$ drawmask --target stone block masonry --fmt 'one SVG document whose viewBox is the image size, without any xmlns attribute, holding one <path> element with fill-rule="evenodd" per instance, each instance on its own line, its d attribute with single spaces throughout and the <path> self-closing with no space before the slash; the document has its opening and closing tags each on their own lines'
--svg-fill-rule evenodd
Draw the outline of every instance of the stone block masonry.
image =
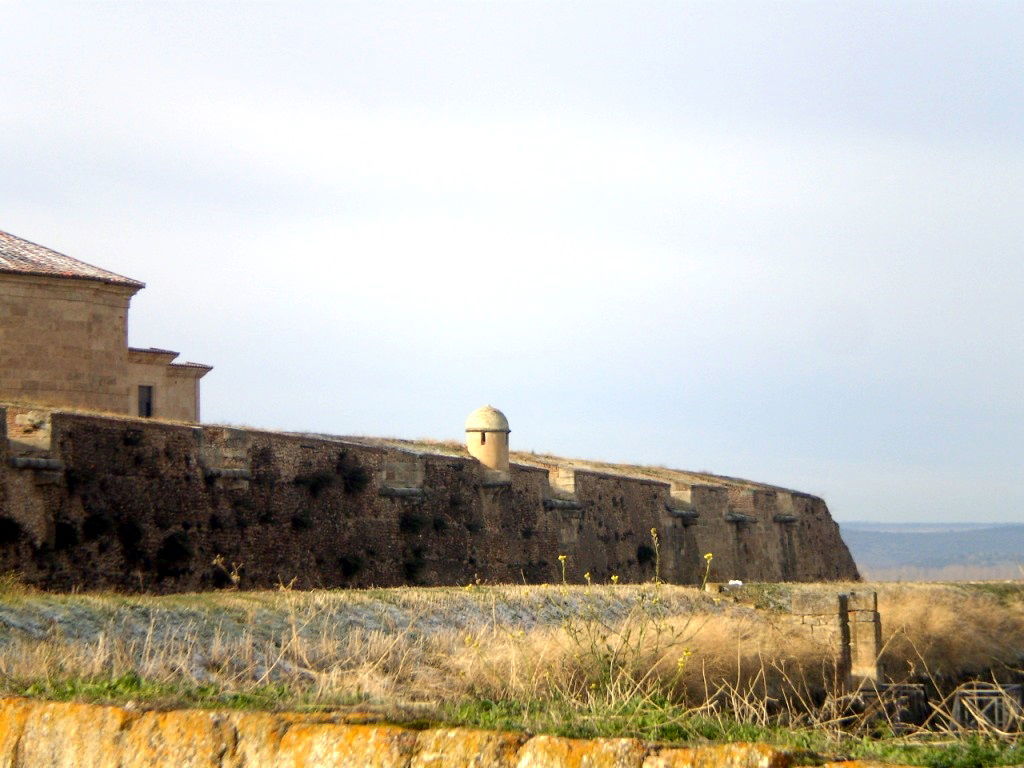
<svg viewBox="0 0 1024 768">
<path fill-rule="evenodd" d="M 879 660 L 882 650 L 880 614 L 877 609 L 877 592 L 860 591 L 836 594 L 810 593 L 797 592 L 792 599 L 791 612 L 803 627 L 815 640 L 833 647 L 836 651 L 837 685 L 850 690 L 874 686 L 880 681 Z"/>
<path fill-rule="evenodd" d="M 879 681 L 879 659 L 882 649 L 881 621 L 877 603 L 877 592 L 851 592 L 847 597 L 850 650 L 850 682 L 853 687 L 873 685 Z"/>
<path fill-rule="evenodd" d="M 26 401 L 123 413 L 127 402 L 128 373 L 126 356 L 127 315 L 130 298 L 135 289 L 93 281 L 60 280 L 32 275 L 3 275 L 0 281 L 0 399 Z"/>
<path fill-rule="evenodd" d="M 579 739 L 460 728 L 432 728 L 417 730 L 377 722 L 371 717 L 331 713 L 305 714 L 187 710 L 143 712 L 116 707 L 12 698 L 0 700 L 0 768 L 232 768 L 502 768 L 788 768 L 807 762 L 784 750 L 753 742 L 673 748 L 626 738 Z M 826 768 L 864 768 L 864 763 L 827 763 Z"/>
<path fill-rule="evenodd" d="M 497 482 L 473 459 L 357 441 L 54 411 L 9 408 L 0 422 L 0 570 L 18 572 L 27 583 L 58 590 L 109 588 L 163 592 L 209 589 L 231 585 L 236 575 L 242 588 L 428 585 L 461 585 L 472 581 L 554 583 L 562 579 L 558 555 L 567 554 L 566 578 L 579 584 L 588 572 L 594 581 L 644 582 L 654 579 L 656 563 L 665 582 L 696 585 L 704 575 L 704 552 L 714 553 L 712 580 L 811 581 L 858 578 L 856 568 L 821 498 L 764 488 L 743 492 L 698 483 L 690 486 L 544 463 L 512 464 L 505 480 Z"/>
</svg>

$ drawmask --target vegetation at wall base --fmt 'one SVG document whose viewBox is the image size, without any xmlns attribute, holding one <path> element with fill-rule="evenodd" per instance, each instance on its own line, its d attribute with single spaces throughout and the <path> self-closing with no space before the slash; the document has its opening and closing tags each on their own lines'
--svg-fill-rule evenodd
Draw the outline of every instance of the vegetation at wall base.
<svg viewBox="0 0 1024 768">
<path fill-rule="evenodd" d="M 784 607 L 792 590 L 842 591 L 838 585 L 746 585 L 744 594 L 711 593 L 669 585 L 557 584 L 542 587 L 474 584 L 459 588 L 245 592 L 236 590 L 159 597 L 110 593 L 54 594 L 24 588 L 14 580 L 0 583 L 0 693 L 52 700 L 75 700 L 152 709 L 188 708 L 349 713 L 412 727 L 451 725 L 587 738 L 627 736 L 670 744 L 745 741 L 766 742 L 794 751 L 806 765 L 841 757 L 950 768 L 1022 764 L 1024 749 L 1012 739 L 957 732 L 934 722 L 932 729 L 898 733 L 874 721 L 851 722 L 829 695 L 830 646 L 802 638 Z M 1024 584 L 992 590 L 971 585 L 878 585 L 888 665 L 943 680 L 1019 675 L 1024 647 Z"/>
<path fill-rule="evenodd" d="M 282 685 L 259 685 L 240 690 L 231 690 L 215 684 L 191 684 L 180 681 L 145 679 L 132 671 L 117 676 L 105 677 L 48 679 L 35 681 L 3 681 L 2 690 L 5 695 L 15 695 L 54 701 L 77 701 L 118 706 L 129 704 L 148 709 L 197 708 L 211 709 L 317 711 L 357 704 L 357 699 L 339 699 L 330 705 L 306 700 L 293 689 Z"/>
<path fill-rule="evenodd" d="M 585 738 L 631 737 L 654 743 L 685 744 L 756 742 L 769 744 L 791 751 L 799 765 L 813 765 L 836 759 L 872 760 L 933 768 L 982 768 L 1024 764 L 1024 744 L 1014 739 L 987 738 L 977 734 L 921 733 L 904 737 L 882 729 L 873 735 L 854 736 L 837 729 L 755 725 L 720 715 L 714 716 L 664 700 L 645 698 L 604 707 L 596 706 L 581 710 L 568 701 L 553 699 L 524 702 L 469 699 L 445 706 L 428 716 L 402 715 L 371 717 L 411 728 L 453 726 Z M 310 712 L 356 710 L 367 701 L 358 696 L 330 701 L 305 701 L 285 686 L 257 686 L 244 691 L 229 691 L 213 684 L 190 686 L 143 679 L 133 673 L 110 678 L 47 680 L 20 684 L 5 680 L 4 693 L 54 701 L 77 701 L 152 709 L 193 708 Z"/>
<path fill-rule="evenodd" d="M 913 736 L 900 736 L 884 729 L 872 736 L 855 736 L 834 728 L 767 726 L 741 722 L 725 716 L 712 716 L 664 701 L 627 702 L 611 710 L 582 712 L 574 710 L 561 701 L 505 702 L 473 700 L 449 707 L 445 722 L 465 727 L 546 733 L 573 738 L 632 737 L 648 741 L 690 744 L 710 743 L 757 742 L 778 746 L 796 754 L 798 764 L 813 764 L 835 759 L 875 760 L 888 763 L 927 766 L 931 768 L 975 768 L 1024 764 L 1024 744 L 1014 739 L 987 738 L 976 734 L 954 736 L 949 733 L 920 733 Z"/>
</svg>

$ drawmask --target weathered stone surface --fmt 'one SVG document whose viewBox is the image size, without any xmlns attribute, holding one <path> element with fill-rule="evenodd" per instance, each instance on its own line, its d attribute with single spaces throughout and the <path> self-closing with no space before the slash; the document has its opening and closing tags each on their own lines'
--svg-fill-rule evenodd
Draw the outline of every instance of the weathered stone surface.
<svg viewBox="0 0 1024 768">
<path fill-rule="evenodd" d="M 10 698 L 0 701 L 0 768 L 12 768 L 17 764 L 18 750 L 27 720 L 30 715 L 36 707 L 36 703 L 21 698 Z"/>
<path fill-rule="evenodd" d="M 391 768 L 408 766 L 416 747 L 417 732 L 394 726 L 374 725 L 296 724 L 288 728 L 281 740 L 275 764 L 278 768 L 319 768 L 323 766 L 342 768 Z"/>
<path fill-rule="evenodd" d="M 863 611 L 870 612 L 876 612 L 878 608 L 877 592 L 871 591 L 855 591 L 847 593 L 848 609 L 852 612 L 859 612 Z"/>
<path fill-rule="evenodd" d="M 788 768 L 792 763 L 792 757 L 786 752 L 763 744 L 741 743 L 678 749 L 666 749 L 647 757 L 643 764 L 643 768 Z"/>
<path fill-rule="evenodd" d="M 16 752 L 14 766 L 37 766 L 49 768 L 96 768 L 119 767 L 127 754 L 124 739 L 126 729 L 130 728 L 135 718 L 133 714 L 117 707 L 104 707 L 73 703 L 58 703 L 40 702 L 33 706 L 25 723 Z"/>
<path fill-rule="evenodd" d="M 583 740 L 541 735 L 530 739 L 519 752 L 515 768 L 641 768 L 647 751 L 643 743 L 633 739 L 605 739 Z"/>
<path fill-rule="evenodd" d="M 516 765 L 517 754 L 526 738 L 523 734 L 465 729 L 432 729 L 421 732 L 417 739 L 417 752 L 409 768 L 512 768 Z"/>
<path fill-rule="evenodd" d="M 14 697 L 0 700 L 0 768 L 250 768 L 791 768 L 790 754 L 764 744 L 740 743 L 682 748 L 657 748 L 633 739 L 570 739 L 544 735 L 528 738 L 522 734 L 454 728 L 419 731 L 391 725 L 344 722 L 350 717 L 336 714 L 251 713 L 190 710 L 159 712 L 136 712 L 121 708 L 75 703 L 39 701 Z M 905 768 L 868 761 L 826 763 L 825 768 Z"/>
<path fill-rule="evenodd" d="M 228 718 L 222 713 L 194 710 L 144 713 L 131 723 L 120 741 L 121 768 L 221 768 L 224 757 L 235 740 L 235 732 Z"/>
<path fill-rule="evenodd" d="M 791 612 L 798 615 L 811 616 L 825 616 L 833 619 L 840 608 L 839 600 L 836 594 L 828 593 L 794 591 L 791 600 Z"/>
<path fill-rule="evenodd" d="M 253 768 L 257 766 L 276 766 L 282 739 L 290 724 L 290 718 L 285 715 L 265 713 L 252 713 L 244 712 L 227 714 L 227 719 L 234 730 L 233 741 L 222 760 L 224 768 Z"/>
</svg>

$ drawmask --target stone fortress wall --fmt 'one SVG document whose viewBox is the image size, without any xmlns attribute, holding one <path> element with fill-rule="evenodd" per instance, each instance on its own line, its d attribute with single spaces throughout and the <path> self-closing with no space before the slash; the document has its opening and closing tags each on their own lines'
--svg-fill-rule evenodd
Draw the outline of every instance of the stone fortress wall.
<svg viewBox="0 0 1024 768">
<path fill-rule="evenodd" d="M 297 587 L 463 585 L 474 581 L 552 583 L 562 580 L 559 554 L 566 555 L 566 579 L 579 584 L 587 572 L 595 582 L 652 580 L 657 563 L 662 581 L 694 585 L 704 579 L 705 553 L 714 553 L 709 580 L 814 581 L 858 579 L 857 570 L 822 499 L 806 494 L 722 478 L 700 483 L 685 473 L 667 481 L 583 468 L 543 456 L 496 474 L 475 459 L 377 441 L 266 432 L 7 406 L 0 414 L 0 571 L 17 571 L 26 582 L 54 589 L 111 588 L 168 592 L 228 586 L 233 572 L 243 589 L 291 584 Z"/>
<path fill-rule="evenodd" d="M 18 572 L 27 582 L 58 589 L 111 587 L 160 591 L 190 590 L 237 583 L 243 586 L 347 586 L 560 581 L 564 554 L 566 579 L 637 582 L 657 578 L 681 584 L 712 580 L 820 580 L 857 578 L 856 568 L 822 499 L 744 481 L 668 471 L 649 478 L 635 468 L 591 465 L 548 457 L 522 457 L 510 464 L 507 419 L 493 407 L 478 408 L 467 423 L 467 451 L 460 454 L 393 441 L 282 434 L 199 425 L 199 381 L 210 366 L 174 362 L 177 352 L 126 346 L 129 300 L 144 284 L 0 231 L 0 543 L 0 570 Z M 711 572 L 705 574 L 707 552 L 714 554 Z"/>
</svg>

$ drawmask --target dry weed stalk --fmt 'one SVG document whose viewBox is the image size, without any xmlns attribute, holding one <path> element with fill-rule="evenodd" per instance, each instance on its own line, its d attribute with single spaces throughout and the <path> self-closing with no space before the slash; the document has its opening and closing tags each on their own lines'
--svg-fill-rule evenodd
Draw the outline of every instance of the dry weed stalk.
<svg viewBox="0 0 1024 768">
<path fill-rule="evenodd" d="M 653 712 L 663 724 L 695 717 L 767 728 L 782 725 L 826 731 L 872 733 L 890 710 L 856 712 L 835 687 L 836 651 L 797 631 L 784 615 L 715 601 L 701 593 L 657 584 L 644 586 L 471 587 L 467 590 L 401 590 L 360 593 L 302 592 L 250 593 L 231 591 L 208 597 L 219 620 L 212 625 L 193 607 L 200 597 L 159 599 L 145 624 L 131 626 L 126 622 L 145 597 L 111 604 L 113 598 L 75 597 L 110 617 L 92 636 L 53 629 L 43 636 L 8 636 L 0 650 L 0 675 L 9 689 L 24 681 L 103 678 L 129 674 L 171 685 L 208 686 L 231 693 L 273 686 L 281 690 L 281 706 L 310 705 L 417 709 L 429 712 L 472 699 L 514 703 L 555 702 L 578 718 L 629 723 Z M 950 681 L 961 671 L 1020 669 L 1013 656 L 1024 647 L 1024 610 L 1015 602 L 994 613 L 992 599 L 982 596 L 951 605 L 949 589 L 924 588 L 918 597 L 894 589 L 882 593 L 886 666 L 918 679 L 924 676 L 936 690 L 951 695 Z M 938 703 L 927 728 L 953 731 L 949 696 Z M 976 624 L 965 632 L 964 617 Z"/>
</svg>

